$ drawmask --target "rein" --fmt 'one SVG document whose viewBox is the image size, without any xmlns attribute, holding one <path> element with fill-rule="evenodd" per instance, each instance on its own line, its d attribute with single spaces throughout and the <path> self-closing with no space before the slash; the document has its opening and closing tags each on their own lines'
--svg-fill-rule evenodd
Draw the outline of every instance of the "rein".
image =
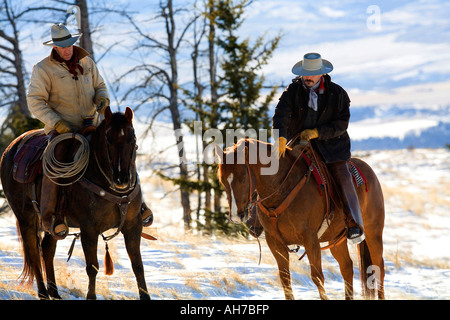
<svg viewBox="0 0 450 320">
<path fill-rule="evenodd" d="M 268 216 L 273 226 L 276 231 L 276 234 L 279 239 L 285 246 L 290 252 L 297 252 L 299 248 L 293 250 L 289 248 L 286 244 L 279 231 L 278 224 L 278 217 L 289 205 L 298 193 L 309 180 L 310 175 L 312 171 L 310 168 L 300 182 L 293 188 L 289 194 L 277 208 L 274 209 L 270 208 L 268 209 L 261 203 L 275 195 L 279 191 L 281 187 L 287 180 L 295 166 L 297 162 L 308 147 L 307 144 L 302 150 L 293 163 L 285 177 L 281 183 L 279 188 L 264 198 L 253 201 L 253 195 L 254 193 L 253 189 L 252 176 L 249 164 L 246 162 L 247 173 L 249 177 L 249 200 L 247 205 L 246 210 L 250 211 L 253 206 L 256 205 L 260 208 L 262 212 Z M 260 262 L 261 260 L 261 246 L 259 242 L 259 238 L 257 238 L 260 249 Z M 256 188 L 255 192 L 257 192 Z"/>
<path fill-rule="evenodd" d="M 267 208 L 262 202 L 272 197 L 279 191 L 290 175 L 297 162 L 305 152 L 305 150 L 309 149 L 313 155 L 314 161 L 319 165 L 317 157 L 312 147 L 310 141 L 301 151 L 291 166 L 287 174 L 277 189 L 266 197 L 252 201 L 252 179 L 250 167 L 248 163 L 246 163 L 247 169 L 249 176 L 250 191 L 249 192 L 249 203 L 246 208 L 250 208 L 254 205 L 257 205 L 260 210 L 269 218 L 276 232 L 276 235 L 278 239 L 286 248 L 290 253 L 297 253 L 300 247 L 299 245 L 294 249 L 289 248 L 289 247 L 284 240 L 278 228 L 278 218 L 288 207 L 295 198 L 301 189 L 308 183 L 313 170 L 313 165 L 311 164 L 302 178 L 295 186 L 281 203 L 275 208 Z M 330 214 L 330 202 L 326 184 L 324 188 L 326 203 L 326 209 L 324 222 L 322 224 L 319 231 L 323 228 L 325 223 L 330 228 L 329 212 Z M 345 231 L 344 231 L 330 244 L 320 249 L 324 250 L 340 244 L 345 240 Z M 298 259 L 300 260 L 305 256 L 306 252 Z"/>
</svg>

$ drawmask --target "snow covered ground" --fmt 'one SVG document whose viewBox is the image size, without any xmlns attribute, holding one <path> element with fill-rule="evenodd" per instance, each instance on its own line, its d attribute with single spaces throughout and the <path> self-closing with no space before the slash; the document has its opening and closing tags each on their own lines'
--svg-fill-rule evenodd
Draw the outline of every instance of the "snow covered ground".
<svg viewBox="0 0 450 320">
<path fill-rule="evenodd" d="M 450 151 L 442 149 L 414 149 L 389 151 L 366 151 L 355 154 L 368 162 L 378 175 L 384 190 L 386 206 L 386 223 L 384 236 L 386 272 L 385 287 L 387 299 L 450 299 L 450 253 L 446 246 L 450 241 Z M 181 219 L 182 215 L 177 192 L 172 192 L 172 187 L 154 177 L 151 171 L 146 169 L 145 158 L 140 158 L 141 178 L 146 199 L 154 212 L 155 222 L 147 231 L 157 237 L 157 241 L 142 240 L 142 252 L 148 286 L 152 299 L 177 300 L 197 300 L 238 299 L 261 300 L 284 299 L 275 261 L 263 239 L 261 242 L 261 264 L 258 242 L 254 239 L 214 237 L 184 233 Z M 0 216 L 0 299 L 37 299 L 34 287 L 22 287 L 17 280 L 21 272 L 22 258 L 13 215 L 9 212 Z M 103 247 L 100 240 L 99 249 L 100 271 L 98 277 L 97 299 L 138 299 L 134 276 L 120 235 L 109 243 L 110 251 L 115 264 L 115 273 L 111 277 L 103 274 Z M 71 300 L 84 299 L 87 288 L 87 280 L 81 246 L 79 241 L 70 262 L 65 262 L 71 238 L 59 242 L 55 261 L 58 285 L 62 298 Z M 298 263 L 296 255 L 291 255 L 294 294 L 297 299 L 319 299 L 318 292 L 309 277 L 309 267 L 307 258 Z M 326 289 L 330 299 L 344 299 L 343 282 L 336 262 L 326 250 L 322 255 Z M 355 299 L 361 299 L 360 285 L 357 273 L 356 249 L 350 248 L 355 261 Z"/>
</svg>

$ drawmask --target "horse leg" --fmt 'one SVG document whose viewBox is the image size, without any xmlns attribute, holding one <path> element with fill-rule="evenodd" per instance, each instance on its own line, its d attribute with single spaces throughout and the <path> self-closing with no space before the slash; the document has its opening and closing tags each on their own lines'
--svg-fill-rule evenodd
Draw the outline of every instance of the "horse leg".
<svg viewBox="0 0 450 320">
<path fill-rule="evenodd" d="M 54 257 L 56 249 L 57 241 L 51 235 L 46 233 L 43 240 L 41 244 L 43 257 L 45 265 L 48 292 L 50 296 L 55 299 L 63 299 L 59 295 L 57 287 L 55 278 L 54 265 Z"/>
<path fill-rule="evenodd" d="M 320 244 L 316 234 L 314 234 L 309 230 L 304 231 L 304 242 L 303 244 L 310 264 L 311 272 L 311 278 L 317 287 L 319 292 L 320 298 L 323 300 L 328 300 L 324 286 L 324 278 L 322 270 L 321 261 L 321 257 Z"/>
<path fill-rule="evenodd" d="M 96 300 L 96 276 L 99 269 L 99 265 L 97 255 L 98 238 L 98 234 L 92 231 L 90 233 L 86 230 L 81 230 L 81 241 L 85 257 L 86 265 L 86 272 L 88 276 L 89 280 L 87 298 L 89 300 Z"/>
<path fill-rule="evenodd" d="M 144 270 L 140 249 L 141 238 L 142 230 L 142 223 L 140 219 L 140 220 L 131 227 L 125 228 L 122 231 L 124 236 L 125 244 L 128 255 L 132 264 L 132 268 L 135 275 L 139 292 L 139 296 L 141 300 L 151 300 L 147 288 L 145 279 Z"/>
<path fill-rule="evenodd" d="M 384 290 L 384 280 L 385 274 L 383 254 L 383 243 L 381 234 L 377 235 L 372 233 L 372 230 L 368 228 L 366 235 L 366 240 L 369 250 L 371 259 L 373 265 L 377 267 L 376 269 L 372 267 L 372 272 L 374 272 L 378 293 L 378 299 L 385 299 Z"/>
<path fill-rule="evenodd" d="M 353 263 L 350 257 L 346 241 L 337 246 L 330 247 L 330 250 L 333 256 L 337 261 L 339 265 L 341 274 L 342 274 L 344 280 L 345 292 L 345 300 L 353 300 Z"/>
<path fill-rule="evenodd" d="M 266 235 L 266 241 L 272 253 L 276 260 L 278 267 L 280 280 L 283 288 L 286 300 L 294 300 L 294 295 L 292 290 L 291 281 L 290 269 L 289 264 L 290 263 L 289 258 L 289 253 L 285 246 L 275 239 L 267 232 Z"/>
</svg>

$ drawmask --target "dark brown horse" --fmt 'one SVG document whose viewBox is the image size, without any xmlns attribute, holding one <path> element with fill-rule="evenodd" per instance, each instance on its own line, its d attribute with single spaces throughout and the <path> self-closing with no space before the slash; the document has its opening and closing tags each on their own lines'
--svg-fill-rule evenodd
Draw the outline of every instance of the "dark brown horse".
<svg viewBox="0 0 450 320">
<path fill-rule="evenodd" d="M 142 196 L 135 167 L 136 139 L 132 123 L 133 111 L 127 107 L 125 113 L 112 113 L 108 106 L 105 112 L 105 120 L 93 131 L 89 147 L 89 163 L 82 179 L 66 188 L 64 207 L 68 225 L 80 229 L 80 235 L 86 263 L 86 270 L 89 280 L 87 299 L 96 299 L 95 289 L 96 277 L 99 267 L 97 256 L 97 248 L 99 235 L 112 228 L 118 228 L 123 234 L 127 250 L 137 282 L 140 298 L 149 300 L 144 274 L 144 270 L 140 250 L 140 244 L 143 225 L 140 209 L 142 200 Z M 57 241 L 47 233 L 41 241 L 40 233 L 41 225 L 39 216 L 33 207 L 32 200 L 40 199 L 42 175 L 35 180 L 36 196 L 34 196 L 31 183 L 20 183 L 13 179 L 13 158 L 21 141 L 20 137 L 10 144 L 1 158 L 1 180 L 5 194 L 10 206 L 16 217 L 24 251 L 24 266 L 23 277 L 30 282 L 36 279 L 39 299 L 60 298 L 56 283 L 53 262 Z M 44 282 L 41 261 L 41 256 L 44 261 L 47 287 Z"/>
<path fill-rule="evenodd" d="M 267 174 L 267 170 L 277 159 L 271 158 L 272 163 L 261 162 L 259 155 L 266 153 L 271 157 L 271 145 L 255 140 L 241 140 L 234 146 L 224 151 L 216 147 L 216 152 L 220 160 L 218 176 L 226 191 L 230 210 L 230 220 L 235 221 L 245 221 L 254 190 L 259 196 L 257 203 L 259 219 L 264 228 L 267 243 L 278 264 L 279 274 L 286 299 L 294 299 L 289 268 L 289 255 L 292 245 L 299 245 L 304 247 L 310 264 L 312 280 L 317 287 L 321 298 L 326 299 L 321 261 L 321 243 L 326 242 L 339 265 L 345 284 L 345 299 L 353 299 L 353 264 L 349 254 L 346 237 L 342 237 L 345 230 L 345 218 L 342 208 L 338 206 L 328 214 L 329 223 L 326 222 L 328 208 L 326 195 L 320 193 L 316 182 L 307 164 L 300 156 L 300 151 L 287 150 L 286 155 L 278 161 L 278 171 Z M 368 164 L 359 159 L 352 158 L 351 161 L 360 169 L 367 180 L 368 193 L 364 187 L 356 188 L 362 212 L 366 239 L 358 245 L 360 260 L 360 273 L 363 291 L 366 296 L 373 297 L 376 288 L 380 299 L 384 299 L 384 272 L 382 232 L 384 225 L 384 202 L 381 187 L 375 174 Z M 309 151 L 305 146 L 304 152 Z"/>
</svg>

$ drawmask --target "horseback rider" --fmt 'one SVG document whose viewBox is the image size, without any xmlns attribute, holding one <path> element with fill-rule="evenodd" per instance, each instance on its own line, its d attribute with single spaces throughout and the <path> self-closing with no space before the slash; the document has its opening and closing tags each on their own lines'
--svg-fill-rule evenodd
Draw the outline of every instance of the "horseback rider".
<svg viewBox="0 0 450 320">
<path fill-rule="evenodd" d="M 34 116 L 44 123 L 44 131 L 51 139 L 54 135 L 78 131 L 86 125 L 92 125 L 97 126 L 100 122 L 100 117 L 104 112 L 110 101 L 108 92 L 105 83 L 96 66 L 86 50 L 73 44 L 83 35 L 81 33 L 72 35 L 63 23 L 52 25 L 51 30 L 52 39 L 42 44 L 53 47 L 50 55 L 35 65 L 32 72 L 31 79 L 27 95 L 27 101 L 29 109 Z M 68 227 L 62 216 L 56 213 L 60 187 L 44 175 L 42 181 L 40 204 L 41 218 L 44 231 L 50 233 L 57 239 L 63 239 L 68 233 Z M 64 157 L 68 150 L 62 144 L 57 152 L 55 147 L 55 157 Z M 149 210 L 143 202 L 141 211 L 149 215 Z"/>
<path fill-rule="evenodd" d="M 297 76 L 282 94 L 274 112 L 272 127 L 278 130 L 279 135 L 273 147 L 278 158 L 284 157 L 287 142 L 299 134 L 301 140 L 311 141 L 311 145 L 323 158 L 329 171 L 336 183 L 343 202 L 343 208 L 346 215 L 347 237 L 352 244 L 357 244 L 364 240 L 364 228 L 358 198 L 347 163 L 351 156 L 350 147 L 350 139 L 347 131 L 350 115 L 349 107 L 350 101 L 348 95 L 344 89 L 332 81 L 328 73 L 333 70 L 333 66 L 329 61 L 322 59 L 319 53 L 306 53 L 304 59 L 293 66 L 292 71 Z M 256 230 L 259 234 L 263 230 Z M 252 217 L 251 222 L 256 218 Z"/>
</svg>

